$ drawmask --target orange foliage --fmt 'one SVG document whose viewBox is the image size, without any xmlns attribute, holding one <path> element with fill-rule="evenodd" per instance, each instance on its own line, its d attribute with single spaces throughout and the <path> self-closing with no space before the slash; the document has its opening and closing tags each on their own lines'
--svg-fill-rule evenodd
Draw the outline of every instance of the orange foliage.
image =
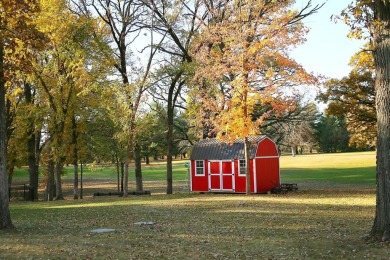
<svg viewBox="0 0 390 260">
<path fill-rule="evenodd" d="M 214 115 L 209 119 L 213 122 L 214 131 L 219 137 L 228 141 L 233 141 L 238 138 L 256 135 L 260 133 L 259 127 L 267 116 L 269 111 L 259 118 L 253 118 L 254 109 L 256 104 L 270 104 L 276 114 L 293 109 L 290 105 L 288 98 L 283 98 L 290 87 L 317 83 L 316 78 L 307 72 L 295 61 L 289 56 L 288 51 L 295 46 L 304 42 L 304 37 L 308 30 L 298 18 L 300 14 L 290 8 L 293 1 L 281 1 L 245 0 L 240 1 L 226 1 L 209 10 L 212 17 L 209 19 L 210 23 L 203 26 L 202 31 L 193 44 L 192 53 L 198 65 L 195 75 L 195 84 L 200 85 L 201 91 L 195 90 L 193 95 L 196 100 L 201 100 L 205 110 L 213 111 Z"/>
</svg>

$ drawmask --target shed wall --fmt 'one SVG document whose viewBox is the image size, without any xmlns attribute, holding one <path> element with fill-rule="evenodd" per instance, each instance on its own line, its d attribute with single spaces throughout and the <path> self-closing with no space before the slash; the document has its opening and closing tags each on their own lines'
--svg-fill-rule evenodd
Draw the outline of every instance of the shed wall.
<svg viewBox="0 0 390 260">
<path fill-rule="evenodd" d="M 279 163 L 279 158 L 256 158 L 256 178 L 257 192 L 260 193 L 269 191 L 276 187 L 280 187 Z"/>
<path fill-rule="evenodd" d="M 208 191 L 208 173 L 209 171 L 208 166 L 208 162 L 206 159 L 204 162 L 205 172 L 204 176 L 199 176 L 195 174 L 196 172 L 196 165 L 195 160 L 192 160 L 191 163 L 191 190 L 194 191 L 200 192 L 204 192 Z"/>
<path fill-rule="evenodd" d="M 256 153 L 256 157 L 262 157 L 275 156 L 279 156 L 275 143 L 268 138 L 266 138 L 259 142 L 258 147 Z"/>
</svg>

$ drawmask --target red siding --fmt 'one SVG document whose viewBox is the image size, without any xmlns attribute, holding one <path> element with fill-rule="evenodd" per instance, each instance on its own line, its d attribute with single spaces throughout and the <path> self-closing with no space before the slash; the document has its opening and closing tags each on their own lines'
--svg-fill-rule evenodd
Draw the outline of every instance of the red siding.
<svg viewBox="0 0 390 260">
<path fill-rule="evenodd" d="M 208 164 L 206 159 L 204 162 L 205 171 L 205 175 L 203 176 L 196 176 L 195 174 L 196 170 L 195 165 L 196 167 L 195 161 L 191 161 L 191 176 L 192 180 L 191 183 L 192 187 L 192 191 L 202 192 L 203 191 L 208 191 Z"/>
<path fill-rule="evenodd" d="M 249 163 L 250 167 L 250 192 L 254 192 L 255 191 L 254 188 L 254 174 L 255 176 L 254 171 L 254 160 L 250 160 L 250 165 Z"/>
<path fill-rule="evenodd" d="M 239 173 L 239 160 L 234 160 L 235 176 L 235 191 L 238 192 L 245 192 L 245 176 L 240 176 Z"/>
<path fill-rule="evenodd" d="M 210 185 L 211 187 L 209 188 L 216 190 L 220 190 L 221 188 L 220 182 L 221 183 L 220 175 L 211 175 L 210 178 L 211 185 Z"/>
<path fill-rule="evenodd" d="M 210 163 L 210 173 L 219 173 L 220 171 L 219 167 L 220 169 L 220 166 L 219 161 L 213 161 L 211 162 Z"/>
<path fill-rule="evenodd" d="M 242 193 L 246 192 L 246 177 L 243 175 L 239 175 L 239 160 L 235 160 L 234 162 L 235 166 L 235 191 L 238 192 L 242 192 Z M 250 186 L 251 192 L 255 192 L 254 191 L 253 182 L 254 184 L 253 177 L 254 176 L 253 173 L 254 170 L 253 165 L 253 160 L 250 160 L 250 164 L 251 178 L 251 188 Z"/>
<path fill-rule="evenodd" d="M 257 192 L 262 193 L 260 192 L 265 192 L 269 191 L 273 188 L 278 187 L 280 187 L 279 166 L 279 158 L 257 158 L 256 161 L 257 181 L 256 179 L 257 188 Z"/>
<path fill-rule="evenodd" d="M 276 146 L 273 141 L 272 141 L 268 138 L 263 139 L 258 145 L 257 151 L 256 153 L 256 157 L 271 156 L 278 156 L 278 152 L 277 151 Z"/>
</svg>

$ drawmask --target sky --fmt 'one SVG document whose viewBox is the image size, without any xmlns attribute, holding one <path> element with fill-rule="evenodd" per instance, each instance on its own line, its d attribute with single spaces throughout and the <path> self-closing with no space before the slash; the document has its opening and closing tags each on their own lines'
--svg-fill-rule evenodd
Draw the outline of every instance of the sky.
<svg viewBox="0 0 390 260">
<path fill-rule="evenodd" d="M 307 37 L 306 43 L 300 46 L 292 52 L 292 57 L 302 65 L 307 71 L 333 78 L 341 78 L 349 74 L 350 68 L 348 64 L 351 56 L 361 50 L 364 42 L 346 37 L 350 28 L 341 21 L 335 22 L 330 20 L 331 15 L 337 15 L 353 0 L 312 0 L 312 5 L 320 4 L 325 2 L 325 5 L 314 15 L 305 18 L 304 23 L 311 29 Z M 301 8 L 309 0 L 296 0 L 295 8 Z"/>
</svg>

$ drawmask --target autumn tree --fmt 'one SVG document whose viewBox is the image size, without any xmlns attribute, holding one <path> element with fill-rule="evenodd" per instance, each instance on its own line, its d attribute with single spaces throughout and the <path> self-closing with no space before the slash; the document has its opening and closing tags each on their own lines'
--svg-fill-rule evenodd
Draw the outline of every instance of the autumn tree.
<svg viewBox="0 0 390 260">
<path fill-rule="evenodd" d="M 304 41 L 304 36 L 307 30 L 303 25 L 301 20 L 317 11 L 321 6 L 311 7 L 311 1 L 300 11 L 291 9 L 293 1 L 248 1 L 207 1 L 206 6 L 210 15 L 209 23 L 202 27 L 202 32 L 194 45 L 193 51 L 196 55 L 196 60 L 198 64 L 196 76 L 200 85 L 207 84 L 218 89 L 211 97 L 204 94 L 201 98 L 210 98 L 203 103 L 211 105 L 214 112 L 213 121 L 213 130 L 219 138 L 231 143 L 240 138 L 244 138 L 245 158 L 249 166 L 249 144 L 248 137 L 260 134 L 259 127 L 270 112 L 267 111 L 255 121 L 253 116 L 256 103 L 260 102 L 270 104 L 273 111 L 283 111 L 288 110 L 288 98 L 283 100 L 284 92 L 287 88 L 299 85 L 315 83 L 315 79 L 290 57 L 288 51 L 295 46 Z M 250 194 L 250 171 L 247 167 L 247 183 L 246 193 Z"/>
<path fill-rule="evenodd" d="M 341 116 L 345 117 L 347 128 L 351 134 L 349 142 L 351 146 L 355 146 L 360 148 L 375 147 L 376 136 L 377 132 L 376 123 L 375 92 L 374 63 L 372 53 L 368 51 L 362 51 L 353 56 L 350 63 L 353 67 L 349 75 L 340 79 L 330 79 L 325 82 L 325 91 L 318 96 L 318 99 L 329 104 L 326 110 L 327 114 L 339 117 Z"/>
<path fill-rule="evenodd" d="M 369 236 L 384 241 L 390 240 L 390 206 L 388 202 L 390 201 L 390 161 L 388 156 L 390 152 L 390 49 L 390 4 L 388 0 L 356 0 L 346 8 L 342 14 L 344 19 L 351 27 L 351 36 L 369 38 L 372 42 L 372 50 L 374 59 L 375 75 L 375 99 L 377 118 L 377 140 L 376 145 L 377 149 L 376 188 L 376 209 L 374 222 Z"/>
<path fill-rule="evenodd" d="M 38 175 L 40 152 L 42 147 L 41 140 L 41 130 L 44 123 L 44 109 L 41 109 L 37 89 L 29 80 L 32 74 L 31 71 L 23 71 L 17 72 L 17 78 L 13 81 L 11 86 L 7 89 L 8 117 L 9 118 L 7 139 L 8 137 L 8 164 L 9 180 L 12 180 L 13 170 L 15 166 L 19 167 L 28 163 L 29 181 L 29 200 L 34 201 L 38 199 Z"/>
<path fill-rule="evenodd" d="M 77 122 L 76 117 L 81 118 L 78 113 L 85 102 L 78 101 L 86 96 L 96 81 L 93 73 L 95 66 L 93 61 L 100 57 L 95 53 L 100 44 L 96 29 L 98 22 L 86 16 L 78 16 L 70 11 L 67 1 L 58 1 L 47 0 L 41 1 L 42 15 L 35 21 L 40 31 L 46 34 L 48 39 L 47 43 L 49 47 L 40 53 L 34 65 L 34 75 L 48 110 L 46 128 L 49 148 L 47 150 L 50 166 L 54 162 L 55 168 L 56 199 L 63 199 L 61 177 L 64 164 L 69 157 L 77 158 Z M 73 155 L 68 154 L 68 150 L 73 150 Z M 75 171 L 75 179 L 77 179 L 77 171 Z M 49 188 L 51 182 L 47 182 Z M 53 179 L 50 175 L 48 179 Z"/>
<path fill-rule="evenodd" d="M 40 34 L 36 30 L 32 21 L 39 11 L 39 6 L 36 1 L 1 1 L 0 4 L 0 229 L 13 228 L 9 210 L 8 186 L 7 165 L 7 136 L 6 129 L 8 120 L 6 117 L 6 103 L 5 99 L 6 91 L 15 75 L 14 72 L 24 66 L 29 66 L 28 56 L 23 55 L 23 50 L 25 46 L 35 46 L 39 45 L 36 40 L 40 38 Z"/>
</svg>

